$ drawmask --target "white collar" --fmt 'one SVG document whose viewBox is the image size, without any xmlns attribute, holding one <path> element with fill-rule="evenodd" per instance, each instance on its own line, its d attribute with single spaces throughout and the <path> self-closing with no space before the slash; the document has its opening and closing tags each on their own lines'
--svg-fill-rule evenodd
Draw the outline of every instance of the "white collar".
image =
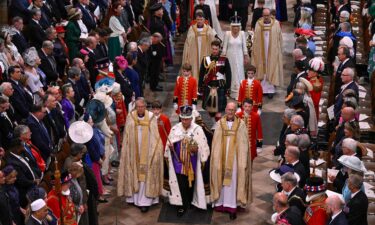
<svg viewBox="0 0 375 225">
<path fill-rule="evenodd" d="M 351 198 L 354 198 L 356 194 L 357 195 L 361 190 L 359 190 L 356 192 L 351 194 Z"/>
<path fill-rule="evenodd" d="M 294 161 L 296 162 L 290 163 L 290 164 L 294 166 L 300 161 L 298 160 Z"/>
<path fill-rule="evenodd" d="M 341 209 L 339 212 L 333 215 L 332 214 L 331 221 L 333 221 L 342 211 Z"/>
<path fill-rule="evenodd" d="M 346 87 L 350 85 L 350 84 L 354 82 L 352 81 L 346 84 L 343 84 L 341 87 L 341 92 L 346 89 Z"/>
<path fill-rule="evenodd" d="M 296 77 L 297 78 L 299 78 L 303 73 L 304 75 L 305 71 L 301 71 L 303 72 L 298 73 Z"/>
<path fill-rule="evenodd" d="M 248 79 L 248 84 L 251 85 L 254 80 L 254 76 L 253 78 L 248 78 L 247 81 Z"/>
<path fill-rule="evenodd" d="M 35 215 L 31 215 L 32 217 L 33 218 L 40 224 L 42 225 L 43 223 L 43 222 L 35 217 L 33 216 Z"/>
<path fill-rule="evenodd" d="M 287 192 L 283 190 L 283 192 L 288 198 L 292 192 L 296 189 L 296 185 L 293 189 L 292 187 L 292 190 L 288 191 L 290 192 Z"/>
<path fill-rule="evenodd" d="M 346 58 L 342 63 L 343 66 L 347 61 L 349 61 L 350 58 Z"/>
<path fill-rule="evenodd" d="M 39 24 L 39 21 L 34 19 L 31 19 L 38 24 Z"/>
<path fill-rule="evenodd" d="M 36 115 L 34 115 L 31 113 L 30 113 L 33 118 L 39 123 L 40 121 L 34 116 Z"/>
</svg>

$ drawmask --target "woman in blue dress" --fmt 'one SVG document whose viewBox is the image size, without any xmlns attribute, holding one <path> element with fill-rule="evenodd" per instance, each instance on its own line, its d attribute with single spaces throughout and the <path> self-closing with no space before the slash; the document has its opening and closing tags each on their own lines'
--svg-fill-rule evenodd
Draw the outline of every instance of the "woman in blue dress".
<svg viewBox="0 0 375 225">
<path fill-rule="evenodd" d="M 136 65 L 137 61 L 137 54 L 135 53 L 128 53 L 126 57 L 126 59 L 128 62 L 128 66 L 125 70 L 125 74 L 130 81 L 131 83 L 132 88 L 135 94 L 135 98 L 139 97 L 143 97 L 141 95 L 141 86 L 138 72 L 135 70 L 134 70 L 133 66 Z"/>
</svg>

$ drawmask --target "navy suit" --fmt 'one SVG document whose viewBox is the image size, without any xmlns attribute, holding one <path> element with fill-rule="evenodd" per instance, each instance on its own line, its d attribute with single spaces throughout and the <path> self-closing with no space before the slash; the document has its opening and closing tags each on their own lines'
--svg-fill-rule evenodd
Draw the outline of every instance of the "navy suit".
<svg viewBox="0 0 375 225">
<path fill-rule="evenodd" d="M 14 109 L 14 116 L 16 121 L 20 123 L 22 120 L 27 118 L 29 114 L 30 104 L 25 95 L 25 92 L 21 86 L 20 82 L 17 84 L 14 80 L 10 80 L 8 81 L 12 84 L 12 89 L 13 87 L 14 91 L 12 96 L 10 96 L 9 101 Z"/>
<path fill-rule="evenodd" d="M 17 47 L 19 53 L 22 54 L 28 47 L 29 49 L 29 45 L 27 40 L 24 35 L 20 32 L 21 33 L 17 33 L 12 36 L 12 40 L 13 44 Z"/>
<path fill-rule="evenodd" d="M 47 84 L 49 84 L 52 82 L 57 82 L 55 81 L 59 78 L 59 74 L 57 70 L 57 65 L 54 57 L 52 56 L 54 55 L 48 56 L 40 49 L 39 51 L 38 49 L 38 54 L 41 60 L 41 65 L 38 67 L 46 74 L 47 80 Z M 50 60 L 47 58 L 50 57 Z"/>
<path fill-rule="evenodd" d="M 348 225 L 348 222 L 344 212 L 340 212 L 334 219 L 329 221 L 328 223 L 327 221 L 327 225 Z"/>
<path fill-rule="evenodd" d="M 32 133 L 31 138 L 32 142 L 41 152 L 43 159 L 46 161 L 50 155 L 53 150 L 53 146 L 49 135 L 47 129 L 42 122 L 37 121 L 34 117 L 30 114 L 28 118 L 27 119 L 27 124 L 29 127 Z"/>
<path fill-rule="evenodd" d="M 82 13 L 82 20 L 83 22 L 86 26 L 89 32 L 93 29 L 97 28 L 96 27 L 96 22 L 94 18 L 91 13 L 91 12 L 88 8 L 88 6 L 87 6 L 84 8 L 81 4 L 77 4 L 76 7 L 80 9 Z"/>
<path fill-rule="evenodd" d="M 344 208 L 343 212 L 344 211 L 348 220 L 348 224 L 351 225 L 366 225 L 368 224 L 367 219 L 368 203 L 368 199 L 366 195 L 366 194 L 361 191 L 359 191 L 347 204 Z"/>
<path fill-rule="evenodd" d="M 344 90 L 340 90 L 342 91 L 336 96 L 334 107 L 334 113 L 336 120 L 338 120 L 341 114 L 341 109 L 344 102 L 344 98 L 343 93 L 345 90 L 352 89 L 356 93 L 357 99 L 358 101 L 359 90 L 357 85 L 354 81 L 348 85 Z"/>
</svg>

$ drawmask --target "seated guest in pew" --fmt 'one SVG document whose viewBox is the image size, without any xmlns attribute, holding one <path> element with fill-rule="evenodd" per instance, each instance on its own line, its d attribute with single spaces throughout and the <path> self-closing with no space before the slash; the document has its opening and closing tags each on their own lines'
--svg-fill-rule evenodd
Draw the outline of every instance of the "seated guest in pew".
<svg viewBox="0 0 375 225">
<path fill-rule="evenodd" d="M 351 197 L 349 201 L 346 205 L 343 210 L 346 214 L 349 224 L 350 225 L 366 225 L 368 224 L 367 219 L 368 203 L 368 199 L 365 193 L 360 189 L 363 185 L 363 180 L 362 176 L 356 175 L 354 174 L 349 176 L 348 181 L 349 179 L 348 185 L 349 189 L 351 193 Z"/>
<path fill-rule="evenodd" d="M 302 215 L 299 210 L 295 207 L 289 205 L 288 202 L 288 197 L 283 193 L 275 193 L 273 199 L 273 208 L 277 212 L 273 214 L 271 219 L 274 224 L 284 224 L 297 225 L 304 224 L 302 217 Z"/>
<path fill-rule="evenodd" d="M 333 195 L 329 197 L 328 197 L 325 202 L 326 203 L 327 213 L 329 215 L 330 215 L 329 225 L 348 225 L 348 222 L 345 214 L 342 209 L 343 209 L 343 203 L 341 199 L 337 195 Z"/>
<path fill-rule="evenodd" d="M 296 113 L 294 109 L 288 109 L 285 109 L 282 120 L 284 124 L 280 133 L 279 139 L 277 143 L 276 147 L 274 150 L 274 155 L 277 156 L 279 155 L 283 157 L 284 156 L 285 148 L 286 148 L 285 144 L 285 140 L 287 135 L 292 133 L 290 123 L 292 116 L 296 115 Z"/>
<path fill-rule="evenodd" d="M 306 196 L 303 190 L 299 187 L 296 185 L 298 184 L 296 176 L 293 173 L 289 172 L 281 176 L 281 181 L 282 191 L 288 198 L 288 203 L 290 207 L 295 207 L 299 209 L 301 214 L 304 214 L 306 208 L 305 204 L 305 200 Z"/>
<path fill-rule="evenodd" d="M 347 178 L 352 174 L 357 174 L 361 176 L 367 171 L 362 161 L 361 161 L 356 157 L 352 155 L 351 156 L 343 155 L 338 160 L 341 165 L 342 165 L 340 170 L 336 176 L 332 175 L 333 174 L 328 174 L 328 179 L 332 181 L 336 192 L 341 193 L 342 193 L 345 202 L 349 202 L 351 196 Z M 363 192 L 364 191 L 364 187 L 362 187 Z"/>
<path fill-rule="evenodd" d="M 301 162 L 299 161 L 300 153 L 298 147 L 294 146 L 289 146 L 286 148 L 285 155 L 285 163 L 286 165 L 290 165 L 299 176 L 300 176 L 299 187 L 303 188 L 306 182 L 306 180 L 308 176 L 306 173 L 305 169 Z"/>
<path fill-rule="evenodd" d="M 355 35 L 352 33 L 351 26 L 349 22 L 342 22 L 344 23 L 340 23 L 339 28 L 340 26 L 340 31 L 334 34 L 333 38 L 330 40 L 332 44 L 332 46 L 328 53 L 328 59 L 330 62 L 334 62 L 336 56 L 338 56 L 338 49 L 340 46 L 340 41 L 345 37 L 347 37 L 351 39 L 353 43 L 354 48 L 356 48 L 357 42 Z"/>
<path fill-rule="evenodd" d="M 353 68 L 346 68 L 342 71 L 341 76 L 342 84 L 341 89 L 335 98 L 334 111 L 334 115 L 336 120 L 340 119 L 342 106 L 344 102 L 344 97 L 343 92 L 349 89 L 351 89 L 354 91 L 357 98 L 358 100 L 359 91 L 358 86 L 354 81 L 354 79 L 355 73 Z"/>
<path fill-rule="evenodd" d="M 344 137 L 335 148 L 335 153 L 332 159 L 333 163 L 336 167 L 339 167 L 337 160 L 337 159 L 343 155 L 352 155 L 358 157 L 360 160 L 362 157 L 362 152 L 358 150 L 357 141 L 350 137 L 346 137 L 346 134 L 351 135 L 348 133 L 352 133 L 348 130 L 353 128 L 351 127 L 353 126 L 357 126 L 355 122 L 352 123 L 348 122 L 344 125 L 345 127 L 344 132 L 346 133 Z"/>
</svg>

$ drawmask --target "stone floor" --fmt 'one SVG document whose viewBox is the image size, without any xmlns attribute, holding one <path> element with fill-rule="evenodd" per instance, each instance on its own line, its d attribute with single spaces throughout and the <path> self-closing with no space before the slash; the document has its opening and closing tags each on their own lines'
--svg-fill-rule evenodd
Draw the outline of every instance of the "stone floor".
<svg viewBox="0 0 375 225">
<path fill-rule="evenodd" d="M 268 174 L 269 170 L 277 166 L 276 161 L 272 153 L 273 146 L 264 146 L 262 151 L 254 161 L 253 170 L 253 202 L 243 213 L 239 213 L 236 221 L 230 221 L 228 215 L 214 212 L 211 224 L 234 224 L 243 225 L 241 224 L 253 225 L 270 224 L 270 217 L 273 212 L 272 207 L 272 196 L 275 191 L 275 183 L 270 179 Z M 109 197 L 109 203 L 99 205 L 99 216 L 101 225 L 110 225 L 114 224 L 135 225 L 163 224 L 165 223 L 157 223 L 160 210 L 161 204 L 152 207 L 148 213 L 142 214 L 136 207 L 126 204 L 122 198 L 114 197 L 116 191 L 114 186 L 106 186 L 106 188 L 112 190 L 112 196 Z M 164 105 L 164 112 L 170 116 L 172 123 L 176 123 L 178 119 L 177 115 L 173 112 L 172 102 L 174 85 L 178 69 L 181 64 L 181 57 L 184 39 L 180 38 L 175 44 L 176 50 L 176 55 L 174 58 L 176 66 L 168 69 L 165 75 L 167 81 L 161 83 L 165 91 L 154 93 L 150 91 L 145 91 L 147 100 L 151 102 L 154 99 L 159 99 Z M 284 22 L 282 26 L 284 42 L 283 50 L 284 56 L 284 75 L 285 85 L 290 81 L 289 77 L 293 68 L 293 60 L 291 55 L 294 45 L 294 36 L 292 22 Z M 285 109 L 284 100 L 285 92 L 284 88 L 278 88 L 277 93 L 272 100 L 264 97 L 263 112 L 281 112 Z M 294 14 L 292 8 L 292 1 L 288 0 L 288 7 L 289 21 L 293 20 Z M 229 30 L 229 23 L 222 23 L 223 30 Z"/>
</svg>

